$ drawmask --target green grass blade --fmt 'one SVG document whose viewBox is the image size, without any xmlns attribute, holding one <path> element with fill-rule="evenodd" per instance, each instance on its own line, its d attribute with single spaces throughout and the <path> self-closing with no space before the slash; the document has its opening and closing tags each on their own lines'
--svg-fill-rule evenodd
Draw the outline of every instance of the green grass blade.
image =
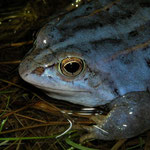
<svg viewBox="0 0 150 150">
<path fill-rule="evenodd" d="M 67 144 L 71 146 L 80 150 L 97 150 L 99 149 L 88 148 L 79 144 L 76 143 L 72 141 L 68 138 L 65 139 L 67 140 L 65 140 Z"/>
<path fill-rule="evenodd" d="M 8 118 L 6 118 L 1 122 L 0 127 L 0 133 L 2 131 L 3 127 L 5 124 Z"/>
</svg>

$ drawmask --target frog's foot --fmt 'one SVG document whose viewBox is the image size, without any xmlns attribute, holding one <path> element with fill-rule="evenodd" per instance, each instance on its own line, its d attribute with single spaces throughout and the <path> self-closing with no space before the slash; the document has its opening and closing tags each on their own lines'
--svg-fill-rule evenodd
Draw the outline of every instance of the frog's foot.
<svg viewBox="0 0 150 150">
<path fill-rule="evenodd" d="M 99 115 L 95 116 L 94 115 L 91 119 L 95 121 L 96 125 L 88 127 L 86 126 L 82 126 L 82 129 L 86 129 L 89 133 L 81 138 L 81 141 L 88 139 L 92 139 L 113 140 L 119 139 L 130 138 L 142 133 L 147 130 L 150 129 L 150 94 L 146 92 L 133 92 L 125 95 L 114 100 L 109 106 L 111 110 L 106 116 Z"/>
<path fill-rule="evenodd" d="M 93 132 L 93 126 L 77 125 L 76 124 L 73 128 L 73 129 L 80 130 L 86 130 L 88 133 L 81 136 L 80 139 L 81 144 L 82 143 L 86 140 L 91 139 L 95 139 L 95 132 Z"/>
<path fill-rule="evenodd" d="M 99 139 L 98 136 L 100 135 L 97 135 L 97 130 L 100 130 L 101 132 L 101 138 L 103 139 L 107 139 L 104 137 L 108 135 L 108 132 L 104 130 L 96 125 L 92 125 L 94 126 L 82 126 L 82 130 L 83 129 L 88 131 L 88 133 L 81 136 L 80 138 L 80 142 L 82 143 L 86 140 L 93 139 Z"/>
</svg>

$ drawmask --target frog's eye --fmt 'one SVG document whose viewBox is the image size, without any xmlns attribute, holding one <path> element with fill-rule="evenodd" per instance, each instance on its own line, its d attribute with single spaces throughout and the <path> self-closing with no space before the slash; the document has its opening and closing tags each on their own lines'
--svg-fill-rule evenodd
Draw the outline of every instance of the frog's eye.
<svg viewBox="0 0 150 150">
<path fill-rule="evenodd" d="M 83 60 L 79 59 L 81 58 L 72 57 L 68 57 L 68 58 L 63 59 L 59 65 L 60 69 L 60 72 L 64 75 L 70 77 L 74 77 L 80 74 L 83 70 L 85 66 Z"/>
</svg>

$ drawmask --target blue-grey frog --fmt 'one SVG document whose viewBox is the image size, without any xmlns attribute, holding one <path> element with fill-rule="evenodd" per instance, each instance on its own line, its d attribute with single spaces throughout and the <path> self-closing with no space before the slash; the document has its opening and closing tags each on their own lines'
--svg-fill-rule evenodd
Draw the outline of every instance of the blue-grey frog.
<svg viewBox="0 0 150 150">
<path fill-rule="evenodd" d="M 32 50 L 27 55 L 20 65 L 19 70 L 20 76 L 26 81 L 45 91 L 49 96 L 59 100 L 63 100 L 77 104 L 92 107 L 108 104 L 110 111 L 106 116 L 97 115 L 92 118 L 97 124 L 86 129 L 91 133 L 85 138 L 95 138 L 109 140 L 128 138 L 133 137 L 149 129 L 150 129 L 150 54 L 150 0 L 93 0 L 78 7 L 78 8 L 53 19 L 42 28 L 38 34 Z"/>
</svg>

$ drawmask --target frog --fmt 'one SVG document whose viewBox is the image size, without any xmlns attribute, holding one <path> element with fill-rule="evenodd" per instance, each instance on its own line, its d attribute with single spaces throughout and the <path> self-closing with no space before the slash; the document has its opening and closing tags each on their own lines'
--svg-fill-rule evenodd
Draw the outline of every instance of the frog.
<svg viewBox="0 0 150 150">
<path fill-rule="evenodd" d="M 73 10 L 64 13 L 52 19 L 42 27 L 38 33 L 32 49 L 27 54 L 20 64 L 19 67 L 19 73 L 22 79 L 40 89 L 44 91 L 48 96 L 60 101 L 65 101 L 85 106 L 92 107 L 103 106 L 107 105 L 110 110 L 107 115 L 97 114 L 90 118 L 95 121 L 95 125 L 87 126 L 82 126 L 81 128 L 89 132 L 82 139 L 87 139 L 114 140 L 134 137 L 150 129 L 150 52 L 150 4 L 149 0 L 93 0 L 87 2 Z"/>
</svg>

